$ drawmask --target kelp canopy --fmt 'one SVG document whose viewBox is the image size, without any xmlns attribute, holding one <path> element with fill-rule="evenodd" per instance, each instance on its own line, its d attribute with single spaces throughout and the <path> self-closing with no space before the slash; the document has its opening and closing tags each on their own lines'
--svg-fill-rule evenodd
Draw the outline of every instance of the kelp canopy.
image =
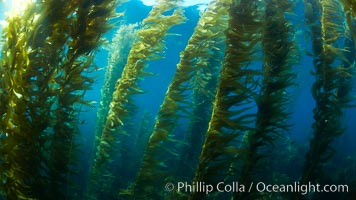
<svg viewBox="0 0 356 200">
<path fill-rule="evenodd" d="M 137 1 L 119 0 L 44 0 L 29 2 L 22 14 L 8 14 L 3 22 L 0 64 L 0 199 L 241 199 L 325 199 L 326 193 L 313 192 L 305 194 L 295 192 L 269 193 L 248 187 L 253 183 L 262 182 L 266 184 L 346 184 L 348 192 L 332 194 L 334 199 L 354 199 L 356 187 L 356 154 L 341 148 L 349 143 L 338 144 L 341 137 L 350 130 L 344 119 L 353 108 L 356 23 L 355 2 L 346 0 L 282 0 L 212 0 L 198 17 L 197 10 L 183 7 L 184 0 L 161 0 L 144 13 L 140 13 Z M 309 146 L 293 141 L 300 136 L 295 131 L 295 113 L 301 108 L 296 99 L 299 88 L 307 86 L 311 97 L 303 102 L 311 117 Z M 103 81 L 98 106 L 93 96 L 87 95 L 89 90 L 100 91 L 96 86 Z M 311 71 L 312 83 L 308 85 L 300 78 L 305 71 Z M 233 191 L 218 192 L 220 182 L 227 186 L 235 183 Z M 83 119 L 92 117 L 97 119 L 90 125 Z M 92 154 L 89 161 L 83 159 L 85 154 Z M 89 145 L 82 142 L 81 138 L 94 143 Z M 143 106 L 142 97 L 148 106 Z M 356 136 L 349 136 L 351 142 Z M 337 171 L 331 175 L 328 170 Z M 158 90 L 166 91 L 160 95 Z M 140 19 L 135 21 L 133 15 Z"/>
</svg>

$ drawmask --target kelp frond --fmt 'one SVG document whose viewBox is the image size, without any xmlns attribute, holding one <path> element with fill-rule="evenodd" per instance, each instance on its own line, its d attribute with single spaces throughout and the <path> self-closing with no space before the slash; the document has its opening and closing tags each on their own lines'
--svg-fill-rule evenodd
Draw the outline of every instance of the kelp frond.
<svg viewBox="0 0 356 200">
<path fill-rule="evenodd" d="M 336 56 L 340 59 L 344 59 L 343 52 L 348 51 L 347 49 L 337 48 L 335 43 L 341 38 L 345 36 L 346 33 L 344 24 L 345 20 L 345 16 L 341 7 L 339 1 L 326 0 L 322 0 L 318 2 L 320 2 L 321 8 L 321 37 L 323 49 L 323 54 L 329 56 L 333 55 L 335 57 L 328 58 L 333 60 Z"/>
<path fill-rule="evenodd" d="M 356 28 L 355 24 L 356 14 L 356 1 L 352 0 L 340 0 L 340 1 L 343 5 L 343 10 L 345 15 L 346 21 L 346 23 L 348 27 L 349 34 L 351 34 L 353 40 L 354 46 L 355 49 L 356 45 Z"/>
</svg>

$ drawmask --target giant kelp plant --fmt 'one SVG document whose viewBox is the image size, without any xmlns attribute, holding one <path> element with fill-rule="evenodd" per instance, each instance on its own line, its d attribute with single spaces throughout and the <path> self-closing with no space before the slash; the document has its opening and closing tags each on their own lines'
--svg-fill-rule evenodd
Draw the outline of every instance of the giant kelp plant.
<svg viewBox="0 0 356 200">
<path fill-rule="evenodd" d="M 97 152 L 97 147 L 100 142 L 101 136 L 106 120 L 107 114 L 108 114 L 113 93 L 115 89 L 115 85 L 117 81 L 120 77 L 122 73 L 124 67 L 127 61 L 127 58 L 136 35 L 138 24 L 131 24 L 129 25 L 121 24 L 119 28 L 110 42 L 104 46 L 109 52 L 108 59 L 108 65 L 105 72 L 104 82 L 101 91 L 101 99 L 98 107 L 95 130 L 95 140 L 94 144 L 93 155 Z M 109 191 L 112 186 L 113 182 L 116 177 L 107 174 L 105 177 L 105 182 L 107 182 L 99 187 L 106 188 L 101 190 Z M 118 166 L 119 164 L 114 162 L 118 159 L 112 159 L 112 164 L 119 168 Z M 121 148 L 120 147 L 117 142 L 115 146 L 111 148 L 115 149 Z M 129 141 L 127 145 L 130 145 Z M 93 185 L 89 186 L 93 188 Z"/>
<path fill-rule="evenodd" d="M 267 0 L 266 5 L 262 35 L 263 63 L 262 69 L 263 73 L 263 77 L 260 92 L 256 98 L 257 114 L 254 128 L 246 135 L 247 139 L 245 146 L 242 150 L 247 153 L 242 155 L 242 165 L 241 174 L 238 181 L 246 186 L 251 182 L 261 178 L 254 175 L 258 169 L 259 164 L 262 158 L 268 157 L 266 148 L 276 145 L 275 143 L 276 139 L 282 137 L 288 130 L 289 126 L 287 121 L 289 116 L 288 107 L 290 96 L 288 92 L 289 87 L 292 86 L 295 75 L 290 68 L 297 62 L 295 41 L 293 41 L 293 29 L 290 23 L 286 18 L 285 14 L 292 11 L 293 3 L 289 1 L 279 2 L 275 0 Z M 254 199 L 258 197 L 259 193 L 255 192 L 247 193 L 234 193 L 234 199 Z"/>
<path fill-rule="evenodd" d="M 127 61 L 127 57 L 131 48 L 133 42 L 136 37 L 136 32 L 139 24 L 132 24 L 128 25 L 122 24 L 113 37 L 113 39 L 105 47 L 109 52 L 108 61 L 108 65 L 105 74 L 104 82 L 103 86 L 101 90 L 101 100 L 99 104 L 97 115 L 96 126 L 95 142 L 94 147 L 100 141 L 100 137 L 104 126 L 109 109 L 109 106 L 112 98 L 112 94 L 115 88 L 115 83 L 120 77 L 122 73 L 124 67 Z"/>
<path fill-rule="evenodd" d="M 274 0 L 266 1 L 265 19 L 263 26 L 262 36 L 263 62 L 262 70 L 263 72 L 263 78 L 261 86 L 260 93 L 256 98 L 257 112 L 255 127 L 247 135 L 246 147 L 245 148 L 246 155 L 242 155 L 242 169 L 239 179 L 242 184 L 247 185 L 253 181 L 261 180 L 261 177 L 255 177 L 257 168 L 262 169 L 258 167 L 262 159 L 268 157 L 266 148 L 276 145 L 277 139 L 282 137 L 287 132 L 289 127 L 288 122 L 289 113 L 288 106 L 290 96 L 287 91 L 292 84 L 295 76 L 291 69 L 293 64 L 296 64 L 298 60 L 296 56 L 296 47 L 293 40 L 293 29 L 290 23 L 285 17 L 285 13 L 292 12 L 293 3 L 288 1 L 279 2 Z M 234 199 L 251 199 L 258 197 L 258 193 L 251 192 L 249 193 L 235 193 Z"/>
<path fill-rule="evenodd" d="M 349 94 L 340 94 L 341 90 L 345 86 L 342 80 L 352 75 L 348 72 L 352 63 L 342 62 L 347 60 L 343 54 L 348 49 L 337 47 L 337 43 L 345 37 L 345 30 L 342 24 L 345 20 L 340 2 L 332 0 L 325 0 L 323 1 L 306 1 L 306 5 L 312 7 L 314 13 L 306 16 L 309 22 L 318 24 L 312 26 L 312 34 L 315 72 L 314 72 L 316 80 L 312 88 L 312 93 L 317 105 L 313 110 L 315 122 L 313 124 L 314 135 L 310 142 L 310 149 L 306 156 L 306 161 L 301 181 L 304 183 L 310 182 L 318 182 L 323 181 L 323 164 L 333 156 L 333 150 L 330 146 L 333 140 L 345 131 L 341 122 L 342 110 L 347 104 L 345 97 Z M 319 14 L 321 18 L 320 23 L 317 22 Z"/>
<path fill-rule="evenodd" d="M 113 11 L 117 3 L 111 0 L 98 2 L 84 1 L 47 1 L 31 3 L 22 16 L 15 16 L 8 19 L 8 26 L 3 31 L 3 37 L 6 41 L 2 52 L 1 69 L 1 84 L 2 88 L 1 97 L 2 102 L 1 111 L 1 161 L 0 165 L 1 183 L 1 193 L 4 198 L 11 199 L 46 199 L 54 196 L 63 199 L 70 195 L 68 177 L 71 172 L 73 163 L 72 156 L 77 151 L 74 137 L 77 132 L 78 114 L 80 110 L 79 104 L 89 104 L 83 100 L 83 92 L 89 88 L 93 80 L 86 75 L 92 68 L 93 53 L 100 43 L 100 36 L 111 27 L 105 22 L 114 15 Z"/>
<path fill-rule="evenodd" d="M 194 71 L 195 74 L 190 81 L 192 85 L 192 111 L 186 114 L 189 118 L 189 123 L 186 131 L 184 140 L 187 146 L 182 150 L 177 167 L 177 174 L 190 180 L 194 175 L 194 171 L 196 167 L 204 138 L 207 130 L 212 109 L 212 104 L 216 90 L 219 73 L 221 66 L 221 59 L 223 55 L 225 36 L 224 32 L 226 31 L 227 27 L 228 13 L 227 11 L 231 4 L 231 1 L 213 1 L 209 6 L 200 19 L 193 35 L 190 40 L 192 40 L 191 44 L 196 48 L 192 49 L 187 48 L 183 55 L 188 54 L 194 50 L 199 52 L 199 56 L 194 57 L 196 64 Z M 198 38 L 204 38 L 202 39 L 194 38 L 196 34 Z M 202 49 L 199 48 L 201 45 Z"/>
<path fill-rule="evenodd" d="M 257 85 L 256 76 L 260 74 L 259 70 L 252 69 L 250 63 L 257 59 L 256 53 L 257 51 L 256 46 L 261 40 L 261 29 L 262 25 L 261 20 L 262 15 L 261 10 L 257 9 L 262 6 L 259 1 L 246 1 L 233 1 L 232 5 L 229 11 L 229 24 L 226 34 L 226 45 L 225 54 L 218 87 L 215 97 L 212 114 L 203 148 L 200 156 L 197 170 L 195 175 L 194 182 L 203 182 L 211 184 L 215 184 L 229 175 L 229 166 L 236 161 L 235 157 L 240 151 L 236 146 L 238 143 L 237 139 L 246 131 L 251 129 L 251 123 L 254 119 L 255 115 L 248 112 L 251 108 L 251 103 L 255 94 L 255 90 Z M 206 193 L 194 192 L 189 199 L 201 199 Z"/>
<path fill-rule="evenodd" d="M 29 28 L 31 22 L 24 20 L 19 17 L 13 17 L 9 22 L 8 27 L 3 30 L 5 37 L 8 38 L 4 46 L 7 51 L 2 55 L 1 70 L 1 87 L 3 88 L 1 94 L 1 115 L 2 119 L 1 128 L 1 132 L 2 138 L 0 147 L 2 160 L 0 169 L 2 183 L 1 188 L 2 195 L 8 198 L 30 199 L 38 195 L 35 190 L 25 183 L 25 179 L 30 183 L 41 185 L 44 183 L 34 181 L 42 176 L 40 174 L 41 155 L 36 153 L 37 149 L 32 140 L 36 142 L 40 139 L 38 132 L 32 132 L 30 123 L 27 119 L 26 111 L 27 107 L 25 98 L 29 99 L 32 90 L 27 91 L 22 83 L 27 81 L 22 78 L 29 72 L 28 67 L 30 61 L 28 57 L 28 49 L 22 46 L 27 43 L 29 35 L 17 33 L 23 32 L 25 27 Z M 24 14 L 31 18 L 35 15 L 35 7 L 33 7 Z M 37 129 L 42 127 L 33 127 Z M 31 175 L 30 171 L 34 171 Z M 22 151 L 26 149 L 29 151 Z M 34 163 L 30 165 L 27 163 Z M 38 130 L 43 131 L 43 129 Z"/>
<path fill-rule="evenodd" d="M 75 133 L 77 128 L 76 125 L 78 119 L 76 117 L 80 111 L 78 107 L 75 107 L 75 103 L 87 103 L 80 100 L 83 98 L 85 90 L 89 89 L 94 79 L 87 76 L 87 73 L 95 69 L 91 68 L 91 63 L 94 57 L 95 50 L 99 45 L 101 34 L 105 33 L 111 26 L 103 22 L 114 16 L 115 8 L 117 5 L 116 1 L 108 0 L 96 2 L 79 1 L 76 10 L 76 18 L 74 22 L 68 24 L 73 26 L 70 33 L 71 37 L 68 40 L 68 51 L 65 56 L 66 60 L 62 61 L 58 73 L 64 75 L 55 77 L 59 89 L 56 93 L 57 97 L 56 122 L 54 126 L 54 133 L 52 145 L 51 158 L 53 159 L 50 171 L 51 176 L 55 177 L 55 181 L 63 182 L 67 177 L 69 173 L 65 166 L 70 167 L 70 164 L 73 162 L 70 157 L 74 147 L 74 135 L 68 133 Z M 51 188 L 56 191 L 59 188 L 65 188 L 65 187 L 52 181 L 53 185 Z M 63 174 L 61 172 L 64 168 L 67 172 Z M 56 193 L 49 191 L 52 195 Z"/>
</svg>

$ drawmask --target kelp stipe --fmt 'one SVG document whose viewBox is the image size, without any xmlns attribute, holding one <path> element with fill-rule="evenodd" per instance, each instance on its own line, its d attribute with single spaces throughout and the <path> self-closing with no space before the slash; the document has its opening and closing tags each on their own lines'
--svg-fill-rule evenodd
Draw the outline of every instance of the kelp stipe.
<svg viewBox="0 0 356 200">
<path fill-rule="evenodd" d="M 194 182 L 204 182 L 207 184 L 215 184 L 231 174 L 230 167 L 236 160 L 235 156 L 242 151 L 236 146 L 240 143 L 237 141 L 242 134 L 251 129 L 255 114 L 251 113 L 253 98 L 256 93 L 257 80 L 256 77 L 261 74 L 258 70 L 251 68 L 250 64 L 257 59 L 257 45 L 261 40 L 261 29 L 262 25 L 261 20 L 261 2 L 252 0 L 244 0 L 240 1 L 233 1 L 231 8 L 229 10 L 229 18 L 228 28 L 226 32 L 226 46 L 224 58 L 217 91 L 214 101 L 213 110 L 201 155 L 200 154 L 199 163 L 195 175 Z M 206 194 L 202 192 L 195 192 L 190 195 L 189 199 L 202 199 Z M 233 174 L 237 170 L 232 170 Z"/>
<path fill-rule="evenodd" d="M 149 112 L 145 110 L 140 121 L 138 129 L 138 133 L 135 140 L 135 148 L 134 146 L 135 152 L 138 156 L 139 154 L 140 159 L 137 160 L 141 160 L 144 152 L 145 147 L 153 130 L 154 118 L 154 116 Z"/>
<path fill-rule="evenodd" d="M 181 91 L 181 93 L 188 93 L 191 89 L 192 110 L 184 114 L 189 120 L 188 128 L 185 134 L 184 143 L 184 147 L 179 156 L 179 162 L 177 166 L 177 176 L 186 180 L 191 180 L 194 175 L 194 171 L 196 167 L 211 115 L 213 101 L 216 91 L 219 73 L 221 69 L 221 60 L 223 55 L 225 36 L 224 32 L 226 31 L 228 19 L 228 10 L 231 5 L 231 0 L 217 0 L 211 2 L 200 18 L 193 34 L 188 42 L 188 46 L 181 54 L 181 60 L 177 67 L 184 68 L 190 68 L 190 70 L 184 70 L 192 78 L 185 80 L 189 86 L 185 91 Z M 189 99 L 186 96 L 185 100 Z"/>
<path fill-rule="evenodd" d="M 163 0 L 156 4 L 152 9 L 148 17 L 142 22 L 142 27 L 137 33 L 137 38 L 132 47 L 128 56 L 127 62 L 124 68 L 121 78 L 117 81 L 106 122 L 102 133 L 95 160 L 92 171 L 92 184 L 99 186 L 94 188 L 101 188 L 97 181 L 100 180 L 101 174 L 111 173 L 107 168 L 107 162 L 115 156 L 113 153 L 115 144 L 120 134 L 127 135 L 127 134 L 123 128 L 127 123 L 131 114 L 136 111 L 136 107 L 133 103 L 132 97 L 136 94 L 140 94 L 144 92 L 139 86 L 139 79 L 145 76 L 150 75 L 150 73 L 144 71 L 145 66 L 147 61 L 163 58 L 163 52 L 165 47 L 163 39 L 166 35 L 168 30 L 173 26 L 186 21 L 182 9 L 176 9 L 180 1 L 178 0 Z M 165 15 L 165 13 L 170 11 L 175 9 L 171 15 Z"/>
<path fill-rule="evenodd" d="M 291 70 L 292 66 L 298 61 L 296 51 L 295 41 L 293 41 L 293 29 L 290 22 L 285 18 L 285 13 L 292 12 L 293 3 L 290 1 L 267 0 L 266 5 L 263 26 L 262 39 L 263 61 L 262 67 L 263 75 L 260 92 L 256 95 L 257 113 L 255 127 L 246 135 L 247 139 L 242 148 L 245 154 L 240 154 L 242 159 L 242 164 L 241 175 L 239 175 L 239 184 L 248 185 L 252 182 L 258 181 L 253 174 L 258 174 L 259 171 L 264 169 L 259 168 L 262 159 L 268 157 L 266 150 L 274 146 L 277 139 L 284 136 L 282 135 L 288 131 L 289 126 L 287 122 L 289 116 L 288 105 L 290 97 L 287 90 L 293 83 L 295 75 Z M 234 193 L 234 199 L 256 199 L 262 194 L 252 189 L 250 192 L 238 192 Z"/>
<path fill-rule="evenodd" d="M 142 191 L 146 192 L 146 198 L 162 198 L 162 194 L 158 193 L 158 190 L 151 188 L 147 188 L 147 184 L 154 186 L 158 189 L 164 187 L 162 180 L 169 180 L 174 178 L 166 175 L 175 173 L 176 169 L 173 163 L 177 163 L 179 158 L 177 146 L 180 142 L 174 139 L 173 133 L 177 125 L 179 116 L 187 115 L 191 118 L 190 110 L 193 105 L 189 100 L 191 97 L 191 90 L 195 87 L 201 87 L 202 85 L 194 84 L 193 82 L 198 72 L 202 72 L 202 76 L 209 76 L 211 69 L 207 61 L 212 57 L 212 50 L 217 47 L 217 40 L 223 36 L 224 24 L 223 16 L 226 15 L 226 6 L 229 6 L 229 1 L 219 1 L 210 4 L 200 19 L 185 49 L 181 52 L 180 59 L 173 78 L 168 88 L 163 102 L 158 113 L 153 131 L 146 147 L 141 167 L 134 186 L 134 194 L 135 198 L 144 198 Z"/>
<path fill-rule="evenodd" d="M 145 110 L 142 116 L 134 139 L 133 140 L 133 144 L 134 142 L 132 149 L 133 149 L 130 153 L 132 157 L 131 158 L 131 159 L 127 161 L 123 167 L 126 168 L 131 168 L 125 170 L 130 170 L 131 174 L 125 174 L 126 176 L 129 175 L 129 180 L 126 185 L 120 184 L 118 184 L 122 187 L 118 187 L 119 190 L 118 195 L 120 199 L 123 198 L 123 199 L 134 198 L 133 194 L 132 187 L 133 186 L 135 177 L 131 177 L 133 173 L 137 173 L 134 175 L 136 175 L 140 168 L 141 164 L 142 156 L 143 158 L 145 148 L 148 142 L 150 136 L 153 130 L 154 120 L 155 122 L 154 116 L 149 112 Z M 121 178 L 116 181 L 121 182 Z M 127 186 L 124 190 L 122 186 Z"/>
<path fill-rule="evenodd" d="M 306 156 L 306 160 L 301 180 L 303 184 L 310 182 L 319 182 L 323 180 L 323 166 L 333 155 L 334 151 L 330 146 L 332 141 L 343 133 L 344 129 L 341 123 L 342 110 L 345 105 L 344 97 L 340 98 L 337 92 L 341 85 L 340 79 L 351 76 L 348 70 L 348 66 L 344 66 L 342 61 L 346 60 L 343 54 L 347 49 L 336 47 L 336 43 L 344 37 L 345 32 L 343 24 L 345 20 L 339 1 L 330 0 L 324 0 L 322 1 L 305 1 L 306 5 L 312 7 L 314 12 L 313 15 L 308 15 L 307 22 L 313 23 L 312 30 L 312 34 L 315 72 L 314 73 L 316 80 L 312 87 L 312 95 L 316 102 L 316 106 L 313 111 L 314 115 L 313 132 L 313 137 L 310 142 L 310 148 Z M 320 12 L 321 18 L 321 22 L 318 27 L 315 24 Z M 302 199 L 306 197 L 299 196 L 298 198 Z"/>
</svg>

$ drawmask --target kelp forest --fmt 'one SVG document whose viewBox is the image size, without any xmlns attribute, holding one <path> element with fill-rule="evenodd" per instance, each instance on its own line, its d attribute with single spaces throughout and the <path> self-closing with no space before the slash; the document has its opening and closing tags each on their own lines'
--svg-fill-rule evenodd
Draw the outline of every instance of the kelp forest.
<svg viewBox="0 0 356 200">
<path fill-rule="evenodd" d="M 178 200 L 223 199 L 246 200 L 314 200 L 329 199 L 356 200 L 355 97 L 356 0 L 212 0 L 203 7 L 186 5 L 184 0 L 159 0 L 152 6 L 146 6 L 137 0 L 34 0 L 22 3 L 23 11 L 16 13 L 6 12 L 1 22 L 0 89 L 0 200 L 49 200 L 81 199 L 94 200 L 129 199 L 157 200 L 162 199 Z"/>
</svg>

